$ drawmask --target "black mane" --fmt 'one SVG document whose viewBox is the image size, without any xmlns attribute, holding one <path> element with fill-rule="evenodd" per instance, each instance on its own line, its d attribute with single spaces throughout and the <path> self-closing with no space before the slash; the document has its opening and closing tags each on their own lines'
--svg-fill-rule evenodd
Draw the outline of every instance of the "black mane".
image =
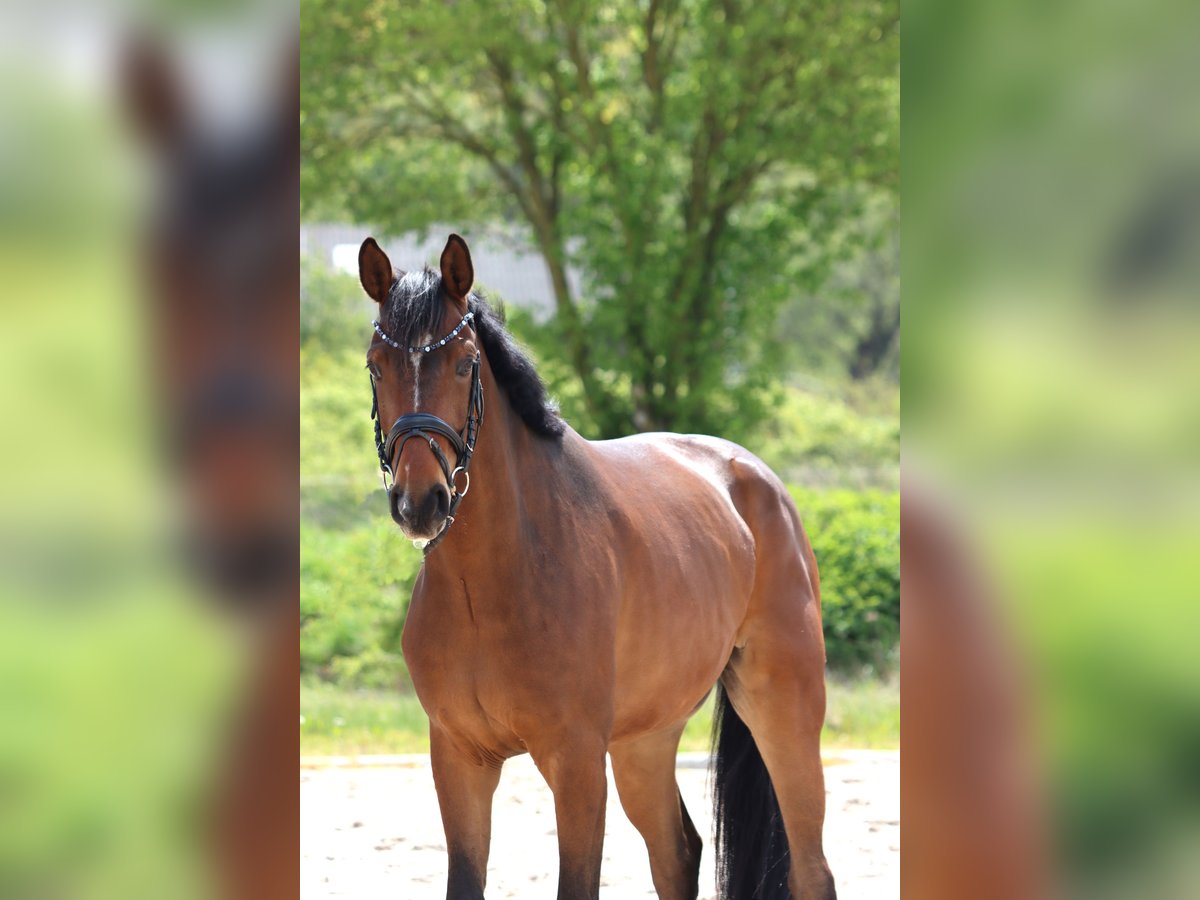
<svg viewBox="0 0 1200 900">
<path fill-rule="evenodd" d="M 564 433 L 565 424 L 532 363 L 505 328 L 503 312 L 494 310 L 479 293 L 473 292 L 468 299 L 468 307 L 475 315 L 472 323 L 497 382 L 506 395 L 514 411 L 534 433 L 546 438 L 558 438 Z M 436 339 L 455 323 L 444 322 L 446 306 L 443 300 L 443 288 L 441 275 L 430 268 L 402 275 L 392 286 L 384 318 L 389 335 L 404 347 L 418 345 L 426 334 Z"/>
</svg>

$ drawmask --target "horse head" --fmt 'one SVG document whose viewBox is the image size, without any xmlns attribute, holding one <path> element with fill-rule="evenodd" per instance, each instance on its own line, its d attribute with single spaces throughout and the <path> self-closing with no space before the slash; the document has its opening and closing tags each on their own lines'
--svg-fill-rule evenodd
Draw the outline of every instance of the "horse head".
<svg viewBox="0 0 1200 900">
<path fill-rule="evenodd" d="M 469 250 L 461 236 L 451 235 L 441 256 L 440 273 L 429 270 L 398 274 L 374 238 L 366 238 L 359 253 L 360 280 L 365 290 L 379 305 L 379 314 L 366 360 L 373 388 L 376 441 L 393 519 L 415 545 L 431 548 L 450 525 L 459 501 L 469 487 L 469 465 L 483 411 L 480 346 L 470 294 L 474 276 Z"/>
</svg>

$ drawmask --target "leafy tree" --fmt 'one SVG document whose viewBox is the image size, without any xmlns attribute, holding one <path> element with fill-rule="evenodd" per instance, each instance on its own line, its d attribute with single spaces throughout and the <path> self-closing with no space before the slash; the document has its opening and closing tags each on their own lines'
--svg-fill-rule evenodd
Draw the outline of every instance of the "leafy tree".
<svg viewBox="0 0 1200 900">
<path fill-rule="evenodd" d="M 776 315 L 784 300 L 814 290 L 849 249 L 826 244 L 873 193 L 894 194 L 898 179 L 898 5 L 872 0 L 651 0 L 590 3 L 577 0 L 404 0 L 302 0 L 302 195 L 306 216 L 348 214 L 393 233 L 507 220 L 521 223 L 544 258 L 556 301 L 553 351 L 581 382 L 577 426 L 604 437 L 644 429 L 696 430 L 737 436 L 756 423 L 779 361 Z M 569 267 L 583 274 L 579 291 L 567 277 Z"/>
<path fill-rule="evenodd" d="M 784 304 L 779 320 L 779 335 L 792 351 L 786 355 L 789 366 L 803 371 L 833 372 L 862 382 L 880 374 L 895 382 L 899 380 L 900 293 L 899 226 L 898 210 L 892 198 L 877 195 L 868 199 L 860 215 L 844 224 L 844 230 L 827 240 L 827 258 L 835 260 L 834 246 L 843 249 L 843 257 L 829 265 L 826 279 L 813 290 Z"/>
</svg>

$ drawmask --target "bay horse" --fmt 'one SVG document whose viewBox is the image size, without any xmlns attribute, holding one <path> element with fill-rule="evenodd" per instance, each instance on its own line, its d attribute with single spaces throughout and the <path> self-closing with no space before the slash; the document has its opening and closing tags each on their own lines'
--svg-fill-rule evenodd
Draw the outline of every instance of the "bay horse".
<svg viewBox="0 0 1200 900">
<path fill-rule="evenodd" d="M 482 898 L 489 852 L 492 799 L 505 759 L 528 752 L 553 792 L 560 857 L 558 900 L 596 900 L 599 890 L 606 798 L 606 752 L 623 808 L 647 845 L 654 886 L 660 898 L 696 899 L 702 843 L 675 783 L 676 752 L 685 723 L 717 685 L 714 794 L 718 879 L 722 898 L 836 898 L 822 843 L 825 795 L 819 740 L 825 712 L 824 649 L 816 562 L 793 503 L 780 480 L 759 459 L 735 444 L 702 435 L 645 434 L 609 441 L 587 441 L 563 422 L 532 365 L 484 299 L 473 291 L 474 272 L 467 243 L 451 234 L 440 259 L 440 269 L 397 274 L 374 238 L 366 238 L 358 255 L 362 287 L 380 306 L 366 360 L 373 391 L 376 443 L 392 516 L 404 535 L 426 550 L 403 631 L 402 646 L 415 691 L 430 720 L 431 763 L 448 850 L 448 899 Z"/>
</svg>

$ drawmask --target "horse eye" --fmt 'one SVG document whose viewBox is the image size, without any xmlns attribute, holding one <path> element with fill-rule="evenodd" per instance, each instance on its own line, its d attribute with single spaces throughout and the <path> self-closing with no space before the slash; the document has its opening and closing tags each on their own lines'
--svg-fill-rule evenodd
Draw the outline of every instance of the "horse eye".
<svg viewBox="0 0 1200 900">
<path fill-rule="evenodd" d="M 465 358 L 459 362 L 457 366 L 457 375 L 461 377 L 468 375 L 471 371 L 473 361 L 469 358 Z"/>
</svg>

